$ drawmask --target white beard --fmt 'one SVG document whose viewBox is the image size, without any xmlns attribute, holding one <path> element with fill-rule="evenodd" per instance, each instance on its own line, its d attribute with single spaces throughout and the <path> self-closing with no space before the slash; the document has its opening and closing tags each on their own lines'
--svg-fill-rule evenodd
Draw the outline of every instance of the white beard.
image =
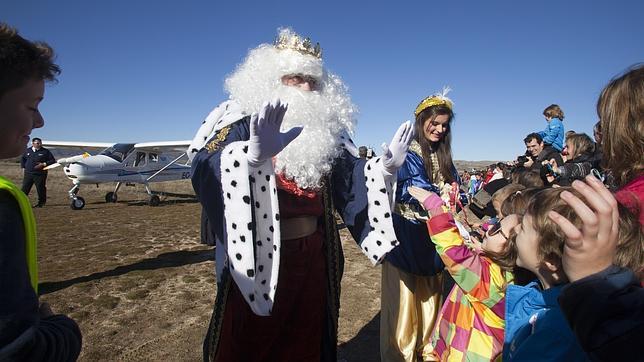
<svg viewBox="0 0 644 362">
<path fill-rule="evenodd" d="M 342 153 L 341 135 L 352 135 L 356 123 L 355 118 L 357 110 L 351 101 L 347 89 L 338 76 L 323 71 L 321 60 L 292 50 L 278 50 L 269 45 L 263 45 L 250 51 L 248 58 L 225 81 L 230 97 L 238 102 L 246 113 L 258 112 L 264 102 L 277 98 L 289 105 L 281 128 L 283 132 L 295 126 L 304 126 L 303 132 L 276 156 L 275 171 L 283 173 L 286 178 L 294 180 L 301 189 L 320 189 L 324 182 L 323 177 L 329 174 L 332 168 L 334 159 Z M 303 74 L 315 76 L 318 80 L 319 91 L 310 92 L 283 85 L 280 79 L 286 74 Z"/>
</svg>

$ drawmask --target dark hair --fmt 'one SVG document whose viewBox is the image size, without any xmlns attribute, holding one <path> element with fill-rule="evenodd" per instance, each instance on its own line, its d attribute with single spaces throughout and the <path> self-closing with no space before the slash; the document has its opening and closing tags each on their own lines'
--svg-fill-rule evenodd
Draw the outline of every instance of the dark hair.
<svg viewBox="0 0 644 362">
<path fill-rule="evenodd" d="M 525 188 L 521 190 L 518 190 L 512 194 L 509 195 L 503 202 L 501 206 L 501 211 L 503 215 L 515 214 L 519 215 L 523 215 L 526 209 L 528 204 L 535 195 L 543 189 L 539 187 L 534 187 L 530 188 Z"/>
<path fill-rule="evenodd" d="M 40 138 L 36 137 L 34 137 L 33 139 L 32 137 L 32 142 L 37 141 L 41 142 L 42 144 L 42 140 Z"/>
<path fill-rule="evenodd" d="M 32 79 L 50 81 L 56 81 L 56 75 L 60 74 L 60 70 L 59 66 L 53 63 L 54 55 L 53 49 L 45 43 L 41 42 L 32 42 L 18 35 L 18 31 L 4 23 L 0 23 L 0 97 L 10 90 L 20 87 L 28 80 Z"/>
<path fill-rule="evenodd" d="M 597 121 L 593 127 L 593 132 L 601 132 L 601 121 Z"/>
<path fill-rule="evenodd" d="M 426 108 L 416 117 L 415 126 L 416 137 L 421 147 L 422 154 L 424 165 L 428 175 L 430 182 L 435 183 L 438 181 L 433 179 L 434 172 L 431 160 L 431 155 L 434 151 L 438 157 L 439 169 L 440 173 L 443 177 L 446 183 L 450 183 L 455 181 L 452 172 L 454 167 L 452 158 L 451 145 L 451 125 L 454 115 L 451 109 L 444 105 L 437 105 Z M 439 115 L 448 115 L 447 128 L 441 140 L 436 143 L 432 143 L 424 137 L 424 124 L 427 120 L 432 121 Z"/>
<path fill-rule="evenodd" d="M 528 169 L 518 169 L 514 171 L 519 173 L 517 177 L 516 182 L 528 188 L 540 188 L 544 187 L 544 183 L 540 176 L 539 172 L 535 172 Z"/>
<path fill-rule="evenodd" d="M 578 157 L 585 154 L 592 154 L 595 150 L 595 144 L 589 136 L 584 133 L 577 133 L 570 136 L 566 139 L 566 143 L 570 143 L 574 149 L 574 154 L 569 154 L 569 159 L 573 160 Z"/>
<path fill-rule="evenodd" d="M 543 115 L 550 118 L 558 118 L 563 121 L 564 117 L 564 115 L 563 111 L 559 106 L 555 104 L 552 104 L 545 109 L 544 108 Z"/>
<path fill-rule="evenodd" d="M 523 140 L 525 144 L 529 143 L 532 139 L 534 139 L 538 142 L 536 143 L 541 143 L 543 142 L 543 138 L 537 133 L 530 133 Z"/>
</svg>

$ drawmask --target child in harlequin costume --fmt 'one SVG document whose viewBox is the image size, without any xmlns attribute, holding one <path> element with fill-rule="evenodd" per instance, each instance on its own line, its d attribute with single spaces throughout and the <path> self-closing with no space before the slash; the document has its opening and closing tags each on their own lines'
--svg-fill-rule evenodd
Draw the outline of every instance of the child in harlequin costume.
<svg viewBox="0 0 644 362">
<path fill-rule="evenodd" d="M 409 187 L 416 186 L 433 192 L 448 200 L 452 182 L 460 183 L 459 177 L 452 161 L 451 152 L 451 132 L 450 125 L 453 118 L 452 101 L 445 96 L 450 89 L 445 89 L 442 94 L 433 95 L 424 99 L 415 110 L 415 136 L 404 163 L 395 176 L 396 186 L 393 210 L 393 223 L 397 239 L 401 243 L 386 255 L 382 268 L 380 338 L 381 361 L 405 361 L 428 360 L 433 358 L 430 336 L 440 307 L 443 284 L 441 273 L 444 267 L 427 233 L 425 223 L 427 215 L 419 204 L 409 193 Z"/>
<path fill-rule="evenodd" d="M 204 360 L 229 361 L 335 361 L 339 310 L 340 280 L 343 268 L 343 255 L 334 215 L 336 210 L 364 252 L 374 264 L 380 262 L 386 253 L 398 243 L 392 225 L 387 191 L 394 187 L 384 179 L 395 172 L 404 161 L 413 130 L 409 122 L 399 128 L 383 156 L 366 161 L 358 158 L 357 149 L 349 138 L 355 125 L 355 108 L 340 77 L 323 69 L 320 45 L 315 45 L 288 29 L 281 29 L 274 44 L 263 44 L 251 50 L 246 60 L 225 80 L 230 99 L 213 110 L 203 123 L 190 147 L 193 186 L 206 214 L 216 241 L 217 294 L 212 317 L 204 343 Z M 368 203 L 381 205 L 367 210 Z"/>
<path fill-rule="evenodd" d="M 410 192 L 413 197 L 422 201 L 422 205 L 429 212 L 430 218 L 426 223 L 432 242 L 450 274 L 455 279 L 455 284 L 445 301 L 433 331 L 432 341 L 434 357 L 442 361 L 450 361 L 493 360 L 500 355 L 503 347 L 505 320 L 505 288 L 513 281 L 512 264 L 509 239 L 512 235 L 512 230 L 519 222 L 519 217 L 514 214 L 508 215 L 490 227 L 486 233 L 480 246 L 475 247 L 465 242 L 453 217 L 442 201 L 432 193 L 416 187 L 411 187 Z"/>
</svg>

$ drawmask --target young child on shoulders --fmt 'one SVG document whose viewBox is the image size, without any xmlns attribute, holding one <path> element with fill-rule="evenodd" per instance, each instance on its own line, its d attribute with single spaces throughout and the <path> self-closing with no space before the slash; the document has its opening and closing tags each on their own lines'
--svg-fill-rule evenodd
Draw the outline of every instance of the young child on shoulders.
<svg viewBox="0 0 644 362">
<path fill-rule="evenodd" d="M 538 134 L 542 137 L 545 147 L 551 146 L 552 147 L 559 152 L 562 152 L 563 148 L 565 130 L 563 125 L 564 113 L 562 109 L 557 104 L 553 104 L 544 109 L 543 114 L 547 122 L 546 128 Z"/>
</svg>

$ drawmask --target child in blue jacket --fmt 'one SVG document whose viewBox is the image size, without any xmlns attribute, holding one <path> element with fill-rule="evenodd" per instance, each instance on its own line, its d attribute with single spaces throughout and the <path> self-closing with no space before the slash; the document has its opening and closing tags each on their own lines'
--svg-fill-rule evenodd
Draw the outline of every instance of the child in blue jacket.
<svg viewBox="0 0 644 362">
<path fill-rule="evenodd" d="M 565 237 L 560 229 L 548 217 L 548 211 L 553 210 L 568 217 L 572 212 L 571 208 L 560 199 L 561 192 L 565 190 L 575 193 L 574 189 L 567 187 L 545 189 L 535 194 L 529 203 L 521 223 L 514 229 L 516 236 L 513 248 L 516 252 L 516 265 L 529 270 L 539 279 L 525 286 L 510 284 L 506 290 L 505 337 L 503 351 L 503 361 L 545 360 L 550 361 L 587 361 L 587 357 L 568 324 L 559 306 L 557 299 L 567 279 L 562 267 L 562 259 Z"/>
<path fill-rule="evenodd" d="M 563 111 L 557 104 L 553 104 L 544 109 L 543 114 L 548 124 L 544 130 L 537 133 L 541 136 L 546 147 L 550 146 L 559 152 L 563 151 L 564 136 L 565 132 L 563 123 L 564 115 Z"/>
</svg>

